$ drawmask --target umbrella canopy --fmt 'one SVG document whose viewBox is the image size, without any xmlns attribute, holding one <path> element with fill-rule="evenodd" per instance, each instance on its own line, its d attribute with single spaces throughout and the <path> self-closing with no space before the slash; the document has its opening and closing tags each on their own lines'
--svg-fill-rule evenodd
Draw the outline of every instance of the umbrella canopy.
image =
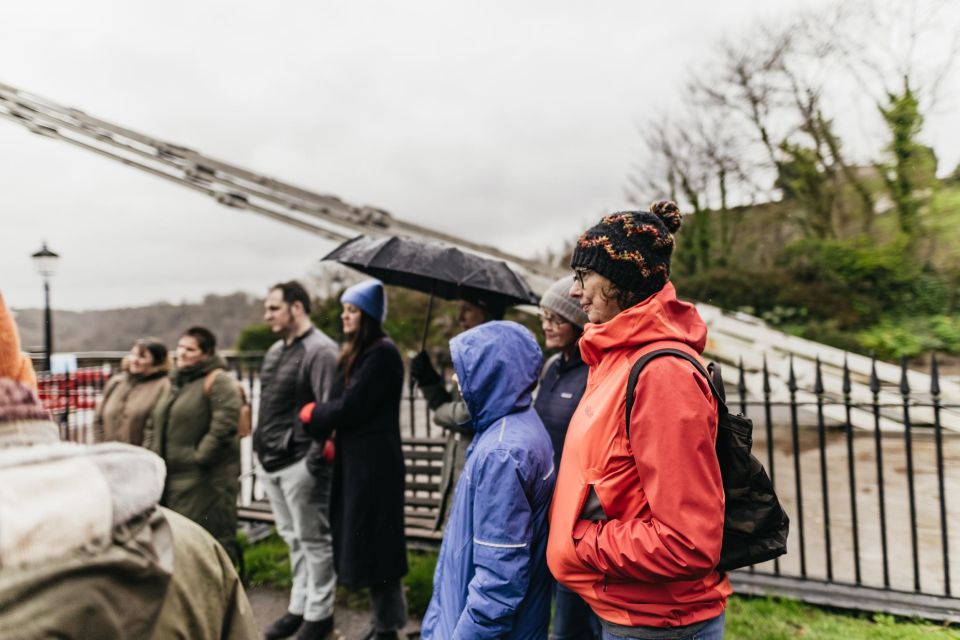
<svg viewBox="0 0 960 640">
<path fill-rule="evenodd" d="M 377 278 L 385 283 L 421 291 L 447 300 L 481 298 L 504 307 L 519 304 L 538 304 L 538 299 L 527 283 L 504 262 L 478 256 L 448 245 L 399 237 L 374 237 L 361 235 L 343 243 L 322 259 L 335 261 Z"/>
</svg>

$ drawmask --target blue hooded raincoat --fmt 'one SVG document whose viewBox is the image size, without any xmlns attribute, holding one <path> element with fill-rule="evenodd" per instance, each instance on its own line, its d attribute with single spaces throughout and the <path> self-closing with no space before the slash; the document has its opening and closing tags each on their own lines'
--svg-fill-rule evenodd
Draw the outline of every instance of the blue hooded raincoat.
<svg viewBox="0 0 960 640">
<path fill-rule="evenodd" d="M 447 524 L 434 577 L 434 593 L 421 627 L 424 640 L 490 639 L 495 638 L 546 640 L 548 632 L 551 582 L 545 559 L 548 524 L 547 513 L 555 482 L 552 445 L 543 424 L 531 406 L 531 392 L 537 384 L 543 356 L 530 331 L 512 321 L 487 322 L 456 337 L 450 342 L 452 359 L 476 435 L 468 450 L 465 467 L 455 490 L 454 505 Z"/>
</svg>

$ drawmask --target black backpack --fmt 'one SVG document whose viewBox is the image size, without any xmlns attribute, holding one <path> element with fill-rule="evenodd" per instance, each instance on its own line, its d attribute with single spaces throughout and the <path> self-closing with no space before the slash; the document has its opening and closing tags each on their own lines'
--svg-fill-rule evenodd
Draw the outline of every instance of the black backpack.
<svg viewBox="0 0 960 640">
<path fill-rule="evenodd" d="M 645 365 L 652 359 L 668 355 L 682 358 L 694 365 L 707 381 L 718 403 L 718 424 L 716 448 L 725 496 L 725 509 L 722 548 L 717 570 L 728 571 L 770 560 L 785 554 L 789 520 L 774 491 L 772 483 L 761 463 L 751 454 L 753 426 L 751 420 L 741 415 L 730 413 L 725 402 L 725 392 L 719 365 L 711 362 L 708 373 L 696 358 L 683 351 L 668 348 L 653 351 L 642 356 L 633 365 L 628 380 L 626 394 L 626 419 L 627 437 L 629 442 L 630 419 L 638 377 Z"/>
</svg>

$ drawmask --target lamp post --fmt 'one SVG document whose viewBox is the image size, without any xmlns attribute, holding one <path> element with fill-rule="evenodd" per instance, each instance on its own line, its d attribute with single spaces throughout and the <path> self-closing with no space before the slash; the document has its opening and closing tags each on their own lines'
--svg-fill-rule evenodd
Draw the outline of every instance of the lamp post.
<svg viewBox="0 0 960 640">
<path fill-rule="evenodd" d="M 44 242 L 40 250 L 32 255 L 37 272 L 43 278 L 45 302 L 44 316 L 45 334 L 45 367 L 48 372 L 51 368 L 51 356 L 53 351 L 52 320 L 50 301 L 49 279 L 55 274 L 60 255 L 50 250 Z"/>
</svg>

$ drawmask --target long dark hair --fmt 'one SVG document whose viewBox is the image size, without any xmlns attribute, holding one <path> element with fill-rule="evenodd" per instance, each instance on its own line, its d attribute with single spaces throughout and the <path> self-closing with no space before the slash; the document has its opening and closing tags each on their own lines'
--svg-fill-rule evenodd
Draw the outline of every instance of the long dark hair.
<svg viewBox="0 0 960 640">
<path fill-rule="evenodd" d="M 346 383 L 349 380 L 353 367 L 361 355 L 373 344 L 385 336 L 380 322 L 374 319 L 361 309 L 361 316 L 359 329 L 352 334 L 347 335 L 338 360 L 338 367 Z"/>
</svg>

